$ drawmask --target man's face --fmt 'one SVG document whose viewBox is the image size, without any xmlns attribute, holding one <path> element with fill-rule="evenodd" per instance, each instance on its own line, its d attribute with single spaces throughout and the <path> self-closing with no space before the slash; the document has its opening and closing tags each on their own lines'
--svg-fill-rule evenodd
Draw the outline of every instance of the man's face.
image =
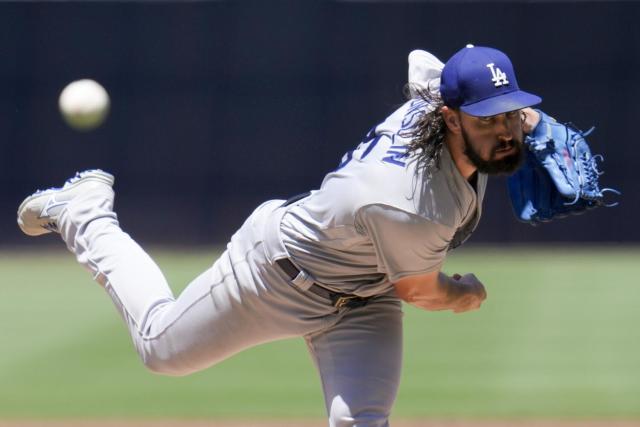
<svg viewBox="0 0 640 427">
<path fill-rule="evenodd" d="M 465 146 L 465 154 L 480 173 L 492 174 L 510 174 L 519 168 L 524 159 L 522 123 L 520 109 L 509 112 L 487 117 L 475 117 L 460 111 L 462 136 Z"/>
</svg>

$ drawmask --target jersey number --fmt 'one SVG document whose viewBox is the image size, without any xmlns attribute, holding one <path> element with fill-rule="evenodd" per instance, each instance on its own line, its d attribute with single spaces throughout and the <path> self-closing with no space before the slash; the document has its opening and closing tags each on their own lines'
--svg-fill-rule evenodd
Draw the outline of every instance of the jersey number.
<svg viewBox="0 0 640 427">
<path fill-rule="evenodd" d="M 381 139 L 382 137 L 389 136 L 385 135 L 375 135 L 375 126 L 367 134 L 364 140 L 353 150 L 347 152 L 342 158 L 340 163 L 335 170 L 336 172 L 346 166 L 355 156 L 357 159 L 362 160 L 366 158 L 371 152 Z"/>
</svg>

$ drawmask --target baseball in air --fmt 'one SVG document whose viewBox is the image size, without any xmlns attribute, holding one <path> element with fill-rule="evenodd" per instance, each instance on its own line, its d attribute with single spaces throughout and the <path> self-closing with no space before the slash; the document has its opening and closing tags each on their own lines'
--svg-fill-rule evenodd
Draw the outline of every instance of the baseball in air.
<svg viewBox="0 0 640 427">
<path fill-rule="evenodd" d="M 108 113 L 110 104 L 109 95 L 102 85 L 91 79 L 83 79 L 72 82 L 65 87 L 62 91 L 59 98 L 59 108 L 64 119 L 69 126 L 77 130 L 84 131 L 95 129 L 103 123 Z"/>
</svg>

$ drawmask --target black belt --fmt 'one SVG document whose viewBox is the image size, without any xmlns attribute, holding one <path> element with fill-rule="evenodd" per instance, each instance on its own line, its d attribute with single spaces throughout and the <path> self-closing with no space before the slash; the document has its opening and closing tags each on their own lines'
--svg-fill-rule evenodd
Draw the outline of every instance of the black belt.
<svg viewBox="0 0 640 427">
<path fill-rule="evenodd" d="M 364 298 L 354 295 L 334 292 L 327 289 L 314 283 L 307 289 L 311 292 L 326 299 L 331 301 L 332 305 L 337 308 L 341 308 L 345 307 L 350 308 L 360 307 L 366 305 L 371 297 Z M 299 275 L 300 271 L 288 258 L 285 258 L 276 260 L 276 264 L 293 280 Z"/>
</svg>

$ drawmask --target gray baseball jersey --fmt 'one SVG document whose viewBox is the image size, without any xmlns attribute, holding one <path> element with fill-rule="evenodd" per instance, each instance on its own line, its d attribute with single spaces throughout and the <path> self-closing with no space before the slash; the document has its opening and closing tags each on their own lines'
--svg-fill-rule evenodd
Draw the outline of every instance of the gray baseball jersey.
<svg viewBox="0 0 640 427">
<path fill-rule="evenodd" d="M 431 272 L 440 268 L 449 249 L 458 245 L 468 237 L 478 223 L 487 179 L 486 175 L 479 174 L 476 189 L 459 173 L 447 149 L 443 149 L 439 167 L 429 172 L 418 168 L 415 159 L 405 155 L 410 138 L 406 133 L 415 123 L 419 115 L 431 107 L 422 99 L 412 99 L 403 105 L 369 133 L 366 140 L 355 149 L 344 156 L 338 168 L 326 176 L 319 190 L 313 191 L 310 196 L 290 206 L 281 223 L 281 237 L 290 258 L 316 282 L 336 291 L 366 296 L 384 293 L 390 290 L 393 282 L 403 277 Z"/>
<path fill-rule="evenodd" d="M 183 375 L 206 368 L 242 350 L 264 342 L 293 337 L 304 337 L 321 379 L 330 426 L 389 427 L 388 418 L 398 389 L 402 362 L 402 313 L 400 300 L 390 293 L 394 280 L 440 269 L 448 250 L 460 244 L 477 226 L 487 177 L 479 174 L 475 189 L 460 175 L 447 149 L 443 149 L 439 167 L 429 171 L 418 170 L 415 160 L 406 156 L 408 138 L 406 134 L 420 115 L 431 107 L 418 98 L 407 102 L 373 130 L 355 150 L 346 154 L 338 168 L 327 175 L 320 189 L 286 207 L 281 200 L 271 200 L 257 207 L 231 239 L 222 255 L 176 298 L 161 271 L 145 251 L 121 229 L 113 208 L 114 193 L 110 185 L 76 187 L 77 192 L 61 211 L 56 224 L 64 241 L 79 261 L 108 292 L 125 321 L 137 351 L 147 367 L 157 373 Z M 328 299 L 304 290 L 315 282 L 337 291 L 365 296 L 383 294 L 360 307 L 336 306 Z M 431 89 L 430 79 L 437 79 L 441 62 L 425 52 L 413 55 L 415 68 L 410 68 L 409 79 Z M 273 261 L 288 256 L 302 271 L 293 279 Z"/>
</svg>

